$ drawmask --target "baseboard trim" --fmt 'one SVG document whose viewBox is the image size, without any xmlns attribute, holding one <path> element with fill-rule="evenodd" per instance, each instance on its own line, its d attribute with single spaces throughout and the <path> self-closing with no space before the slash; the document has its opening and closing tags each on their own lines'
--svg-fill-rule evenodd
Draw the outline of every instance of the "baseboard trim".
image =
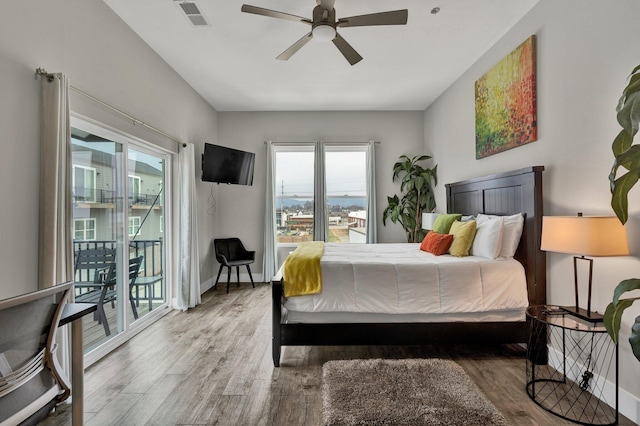
<svg viewBox="0 0 640 426">
<path fill-rule="evenodd" d="M 201 294 L 209 290 L 214 287 L 215 281 L 215 276 L 201 283 Z M 261 283 L 265 283 L 262 273 L 253 273 L 252 271 L 253 280 L 255 284 Z M 240 273 L 240 283 L 252 283 L 248 273 Z M 226 287 L 227 279 L 226 273 L 223 272 L 220 277 L 218 284 Z M 230 288 L 237 285 L 237 280 L 236 276 L 235 271 L 232 271 L 230 282 Z"/>
</svg>

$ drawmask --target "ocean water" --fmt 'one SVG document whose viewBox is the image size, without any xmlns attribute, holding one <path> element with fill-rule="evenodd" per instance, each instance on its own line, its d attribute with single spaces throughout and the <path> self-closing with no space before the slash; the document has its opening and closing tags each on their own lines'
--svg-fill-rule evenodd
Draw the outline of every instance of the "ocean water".
<svg viewBox="0 0 640 426">
<path fill-rule="evenodd" d="M 328 197 L 327 200 L 329 206 L 339 206 L 341 207 L 358 206 L 366 209 L 366 197 L 362 196 L 342 196 L 340 197 Z M 281 197 L 277 196 L 275 202 L 276 208 L 283 207 L 288 208 L 297 205 L 304 206 L 305 202 L 313 201 L 313 198 L 307 197 Z"/>
</svg>

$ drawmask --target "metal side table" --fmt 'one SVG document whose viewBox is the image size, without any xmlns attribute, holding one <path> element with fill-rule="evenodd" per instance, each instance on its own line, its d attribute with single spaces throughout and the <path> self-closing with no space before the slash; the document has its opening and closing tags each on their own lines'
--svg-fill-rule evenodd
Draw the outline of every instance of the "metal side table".
<svg viewBox="0 0 640 426">
<path fill-rule="evenodd" d="M 527 309 L 527 316 L 531 323 L 527 359 L 527 380 L 526 389 L 530 398 L 544 409 L 564 419 L 583 425 L 618 425 L 618 347 L 608 335 L 603 323 L 592 323 L 581 320 L 555 307 L 549 306 L 532 306 Z"/>
</svg>

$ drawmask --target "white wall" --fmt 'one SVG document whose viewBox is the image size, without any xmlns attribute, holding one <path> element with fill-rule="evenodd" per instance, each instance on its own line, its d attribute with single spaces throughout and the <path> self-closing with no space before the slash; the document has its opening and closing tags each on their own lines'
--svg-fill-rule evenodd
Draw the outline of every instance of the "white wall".
<svg viewBox="0 0 640 426">
<path fill-rule="evenodd" d="M 635 66 L 640 64 L 640 27 L 637 20 L 640 15 L 640 2 L 633 0 L 606 2 L 599 0 L 540 0 L 539 4 L 493 47 L 433 104 L 425 111 L 425 150 L 434 154 L 441 182 L 447 182 L 534 165 L 544 165 L 544 210 L 546 215 L 572 215 L 578 213 L 611 215 L 608 176 L 613 161 L 610 146 L 620 129 L 616 121 L 615 108 L 627 76 Z M 475 135 L 474 82 L 533 33 L 537 35 L 537 71 L 538 141 L 512 150 L 479 160 L 475 159 Z M 627 231 L 633 256 L 626 258 L 596 258 L 594 264 L 594 286 L 593 305 L 601 313 L 611 300 L 613 289 L 620 280 L 640 276 L 640 189 L 636 188 L 630 198 L 631 219 Z M 548 252 L 547 293 L 549 303 L 571 305 L 573 298 L 573 273 L 571 256 Z M 640 398 L 640 363 L 632 356 L 627 340 L 633 319 L 640 314 L 640 304 L 636 304 L 623 318 L 620 350 L 621 388 Z M 438 204 L 444 206 L 445 193 L 441 186 L 436 192 Z M 634 408 L 636 419 L 640 409 Z"/>
<path fill-rule="evenodd" d="M 72 85 L 183 141 L 195 143 L 198 156 L 205 141 L 215 141 L 217 130 L 217 113 L 100 0 L 58 0 L 54 1 L 22 0 L 3 3 L 0 18 L 0 136 L 0 268 L 3 277 L 0 283 L 0 299 L 37 289 L 39 177 L 39 82 L 34 79 L 35 68 L 42 67 L 51 72 L 63 72 L 68 76 Z M 176 152 L 176 144 L 126 120 L 72 92 L 71 110 Z M 201 264 L 207 263 L 209 236 L 215 234 L 215 221 L 206 220 L 206 204 L 199 204 Z M 199 202 L 209 197 L 209 187 L 198 183 Z"/>
<path fill-rule="evenodd" d="M 400 155 L 412 155 L 424 154 L 423 137 L 423 112 L 405 112 L 218 112 L 218 139 L 220 144 L 257 153 L 253 187 L 220 186 L 215 216 L 219 218 L 219 237 L 238 236 L 250 250 L 256 250 L 256 264 L 251 271 L 261 272 L 264 241 L 265 167 L 266 149 L 263 141 L 270 140 L 277 142 L 311 142 L 320 139 L 333 142 L 349 142 L 374 140 L 382 142 L 376 146 L 378 234 L 378 242 L 405 242 L 406 238 L 399 224 L 387 223 L 386 227 L 382 227 L 382 212 L 387 204 L 387 196 L 399 193 L 399 182 L 392 182 L 392 167 Z"/>
</svg>

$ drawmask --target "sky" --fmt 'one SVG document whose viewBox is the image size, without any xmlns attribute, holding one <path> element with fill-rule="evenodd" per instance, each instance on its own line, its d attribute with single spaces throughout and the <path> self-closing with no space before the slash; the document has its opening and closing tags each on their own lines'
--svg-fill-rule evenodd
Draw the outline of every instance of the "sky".
<svg viewBox="0 0 640 426">
<path fill-rule="evenodd" d="M 345 195 L 366 196 L 366 151 L 352 152 L 338 151 L 334 152 L 328 151 L 326 155 L 326 174 L 327 196 L 341 196 Z M 313 152 L 276 152 L 276 195 L 280 197 L 284 186 L 284 196 L 313 197 L 313 179 L 314 173 Z"/>
<path fill-rule="evenodd" d="M 144 163 L 162 172 L 162 164 L 160 158 L 138 151 L 130 147 L 129 152 L 129 159 Z M 115 154 L 115 146 L 116 142 L 86 142 L 72 137 L 72 144 L 89 148 L 98 151 L 104 152 L 111 155 Z"/>
</svg>

